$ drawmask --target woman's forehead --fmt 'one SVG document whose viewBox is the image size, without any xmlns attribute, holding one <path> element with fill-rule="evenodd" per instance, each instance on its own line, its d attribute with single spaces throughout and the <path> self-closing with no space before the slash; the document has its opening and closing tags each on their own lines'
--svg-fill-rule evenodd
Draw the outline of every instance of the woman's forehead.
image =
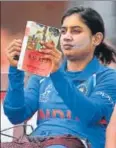
<svg viewBox="0 0 116 148">
<path fill-rule="evenodd" d="M 84 28 L 88 29 L 88 27 L 83 21 L 80 17 L 80 16 L 74 14 L 70 16 L 67 16 L 64 20 L 62 25 L 61 28 L 67 28 L 80 29 L 84 29 L 82 28 L 86 29 Z"/>
</svg>

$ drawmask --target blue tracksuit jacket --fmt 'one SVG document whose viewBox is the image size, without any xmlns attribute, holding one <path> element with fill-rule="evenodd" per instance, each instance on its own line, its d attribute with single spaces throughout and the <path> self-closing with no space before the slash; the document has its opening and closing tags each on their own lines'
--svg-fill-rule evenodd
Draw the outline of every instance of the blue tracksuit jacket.
<svg viewBox="0 0 116 148">
<path fill-rule="evenodd" d="M 35 75 L 31 76 L 28 82 L 27 86 L 24 91 L 24 72 L 16 69 L 17 68 L 11 67 L 9 69 L 9 84 L 7 93 L 5 98 L 4 105 L 4 111 L 9 119 L 13 124 L 17 124 L 22 122 L 30 118 L 36 111 L 38 112 L 37 123 L 37 128 L 32 135 L 45 136 L 53 136 L 57 135 L 70 134 L 76 136 L 82 137 L 83 138 L 87 138 L 90 142 L 93 148 L 104 148 L 105 138 L 105 133 L 106 127 L 113 109 L 114 103 L 116 99 L 116 73 L 115 71 L 101 65 L 95 57 L 86 67 L 83 71 L 73 72 L 65 71 L 66 64 L 64 63 L 63 65 L 57 72 L 53 73 L 48 77 L 42 77 Z M 100 122 L 104 120 L 106 121 L 104 123 Z"/>
</svg>

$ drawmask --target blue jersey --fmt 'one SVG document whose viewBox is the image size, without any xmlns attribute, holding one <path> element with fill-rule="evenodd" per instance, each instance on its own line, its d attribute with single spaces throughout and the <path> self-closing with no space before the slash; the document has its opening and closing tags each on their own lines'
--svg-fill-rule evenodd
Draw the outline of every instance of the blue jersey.
<svg viewBox="0 0 116 148">
<path fill-rule="evenodd" d="M 53 73 L 48 77 L 42 77 L 35 75 L 31 76 L 28 82 L 27 86 L 24 91 L 24 72 L 17 69 L 13 67 L 10 67 L 9 72 L 9 85 L 7 93 L 5 98 L 4 105 L 4 109 L 5 113 L 9 119 L 13 124 L 18 124 L 28 119 L 36 112 L 38 112 L 37 123 L 37 128 L 33 134 L 33 135 L 44 136 L 54 136 L 59 135 L 70 134 L 78 137 L 87 138 L 90 142 L 93 148 L 104 148 L 105 138 L 105 131 L 111 115 L 116 97 L 116 72 L 100 64 L 95 57 L 85 68 L 83 71 L 75 72 L 70 72 L 65 70 L 66 64 L 64 63 L 62 67 L 57 71 Z M 101 123 L 104 119 L 105 123 Z"/>
</svg>

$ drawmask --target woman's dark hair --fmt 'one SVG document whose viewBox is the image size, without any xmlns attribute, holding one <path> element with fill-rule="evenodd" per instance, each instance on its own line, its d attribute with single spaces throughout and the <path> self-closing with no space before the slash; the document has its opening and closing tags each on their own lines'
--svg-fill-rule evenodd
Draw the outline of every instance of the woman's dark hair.
<svg viewBox="0 0 116 148">
<path fill-rule="evenodd" d="M 107 44 L 103 42 L 105 37 L 105 31 L 104 22 L 102 18 L 98 12 L 93 9 L 88 7 L 86 8 L 82 6 L 78 6 L 80 7 L 74 7 L 66 11 L 64 15 L 61 20 L 61 23 L 62 25 L 65 18 L 74 14 L 79 14 L 82 20 L 88 27 L 91 31 L 92 35 L 94 35 L 98 32 L 101 32 L 103 35 L 103 39 L 100 45 L 97 46 L 95 50 L 95 53 L 94 53 L 97 58 L 101 60 L 104 64 L 108 64 L 112 61 L 113 61 L 116 62 L 116 61 L 114 61 L 114 56 L 112 55 L 115 55 L 116 57 L 116 54 L 113 48 L 108 45 Z"/>
<path fill-rule="evenodd" d="M 104 64 L 107 65 L 111 63 L 112 62 L 116 63 L 116 47 L 115 47 L 107 42 L 104 42 L 98 46 L 97 47 L 95 51 L 95 54 L 98 59 Z"/>
</svg>

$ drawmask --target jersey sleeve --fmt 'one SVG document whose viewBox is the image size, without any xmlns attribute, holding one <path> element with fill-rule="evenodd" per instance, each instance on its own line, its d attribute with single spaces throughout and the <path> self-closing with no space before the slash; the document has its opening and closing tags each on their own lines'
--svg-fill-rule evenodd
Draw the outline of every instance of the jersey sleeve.
<svg viewBox="0 0 116 148">
<path fill-rule="evenodd" d="M 39 90 L 39 82 L 40 78 L 36 76 L 31 76 L 29 80 L 26 88 L 24 90 L 24 72 L 17 69 L 13 67 L 10 67 L 8 76 L 9 78 L 9 82 L 7 92 L 5 97 L 3 107 L 4 105 L 4 111 L 6 115 L 13 124 L 17 124 L 21 123 L 29 118 L 35 113 L 38 108 Z"/>
</svg>

